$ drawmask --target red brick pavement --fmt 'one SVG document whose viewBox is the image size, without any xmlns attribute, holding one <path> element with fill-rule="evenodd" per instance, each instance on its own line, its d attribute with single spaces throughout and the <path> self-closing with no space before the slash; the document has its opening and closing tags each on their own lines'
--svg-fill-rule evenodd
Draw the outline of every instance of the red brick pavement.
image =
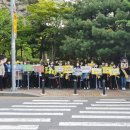
<svg viewBox="0 0 130 130">
<path fill-rule="evenodd" d="M 82 90 L 77 90 L 77 94 L 79 95 L 74 95 L 74 90 L 72 89 L 46 89 L 45 91 L 45 95 L 42 95 L 42 90 L 40 89 L 32 89 L 28 90 L 20 89 L 16 91 L 19 91 L 17 92 L 28 93 L 33 94 L 39 96 L 50 96 L 65 97 L 73 96 L 86 97 L 98 97 L 102 96 L 111 97 L 130 97 L 130 91 L 129 89 L 125 91 L 119 90 L 108 90 L 106 91 L 106 95 L 104 95 L 102 94 L 102 90 L 96 89 L 98 90 L 94 89 L 96 90 L 86 90 L 80 89 Z"/>
</svg>

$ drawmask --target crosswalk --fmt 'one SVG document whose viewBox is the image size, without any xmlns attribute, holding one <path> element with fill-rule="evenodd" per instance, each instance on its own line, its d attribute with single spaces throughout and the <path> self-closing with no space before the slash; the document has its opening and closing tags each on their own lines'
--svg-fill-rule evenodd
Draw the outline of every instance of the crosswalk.
<svg viewBox="0 0 130 130">
<path fill-rule="evenodd" d="M 71 119 L 65 122 L 61 121 L 59 123 L 59 127 L 50 129 L 51 130 L 71 130 L 75 129 L 76 130 L 80 129 L 84 130 L 88 129 L 95 130 L 108 130 L 106 129 L 113 130 L 126 130 L 130 129 L 130 102 L 125 99 L 99 99 L 94 102 L 96 103 L 91 103 L 90 106 L 85 106 L 84 110 L 79 110 L 78 113 L 71 116 Z"/>
<path fill-rule="evenodd" d="M 87 102 L 87 100 L 49 100 L 33 100 L 29 102 L 23 102 L 23 103 L 19 105 L 15 104 L 13 105 L 9 108 L 0 108 L 0 130 L 38 130 L 40 129 L 40 125 L 45 123 L 46 126 L 46 123 L 50 123 L 50 126 L 53 121 L 53 118 L 63 117 L 66 113 L 70 112 L 74 109 L 75 109 L 79 106 L 83 105 L 84 102 Z M 49 124 L 48 125 L 49 127 Z"/>
<path fill-rule="evenodd" d="M 89 130 L 118 130 L 126 130 L 130 129 L 130 102 L 126 99 L 114 99 L 110 98 L 112 99 L 96 99 L 86 100 L 80 99 L 82 100 L 76 100 L 72 99 L 68 100 L 63 99 L 61 100 L 44 100 L 34 99 L 29 101 L 23 102 L 19 104 L 15 104 L 10 107 L 4 108 L 0 108 L 0 130 L 80 130 L 78 129 L 84 130 L 88 129 Z"/>
</svg>

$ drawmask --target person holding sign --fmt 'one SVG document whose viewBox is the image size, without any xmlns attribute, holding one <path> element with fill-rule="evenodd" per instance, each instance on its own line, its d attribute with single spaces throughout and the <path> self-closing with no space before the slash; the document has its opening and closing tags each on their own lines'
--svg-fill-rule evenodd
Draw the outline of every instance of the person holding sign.
<svg viewBox="0 0 130 130">
<path fill-rule="evenodd" d="M 120 74 L 118 66 L 117 68 L 116 65 L 113 65 L 113 69 L 112 67 L 109 71 L 110 71 L 110 77 L 111 89 L 117 89 L 118 87 L 119 86 L 117 80 L 118 82 L 119 74 Z"/>
<path fill-rule="evenodd" d="M 121 84 L 121 88 L 122 90 L 126 90 L 126 78 L 127 80 L 129 76 L 128 75 L 128 69 L 129 68 L 125 67 L 126 66 L 121 64 L 120 67 L 120 76 Z"/>
<path fill-rule="evenodd" d="M 105 86 L 108 91 L 110 87 L 110 77 L 109 72 L 110 68 L 111 68 L 113 67 L 109 67 L 108 63 L 105 63 L 103 67 L 102 65 L 103 77 L 102 75 L 103 79 L 104 81 L 105 79 Z"/>
<path fill-rule="evenodd" d="M 102 73 L 102 69 L 97 67 L 99 66 L 96 64 L 95 65 L 93 69 L 92 67 L 92 81 L 90 82 L 93 82 L 93 87 L 94 89 L 97 88 L 95 89 L 99 88 L 99 80 L 101 77 Z"/>
<path fill-rule="evenodd" d="M 65 86 L 65 87 L 69 87 L 69 89 L 72 85 L 72 81 L 73 83 L 72 79 L 73 75 L 72 77 L 73 70 L 73 66 L 69 63 L 71 62 L 69 61 L 67 63 L 66 61 L 64 68 L 64 73 L 63 71 L 64 75 L 65 82 L 64 80 Z"/>
</svg>

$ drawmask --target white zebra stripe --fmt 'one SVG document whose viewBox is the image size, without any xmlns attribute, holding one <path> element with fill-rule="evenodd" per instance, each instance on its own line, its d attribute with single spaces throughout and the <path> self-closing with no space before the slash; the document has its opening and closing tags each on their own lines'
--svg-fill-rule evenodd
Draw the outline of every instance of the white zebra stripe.
<svg viewBox="0 0 130 130">
<path fill-rule="evenodd" d="M 105 116 L 95 115 L 72 115 L 72 118 L 87 118 L 88 119 L 92 118 L 95 119 L 93 118 L 98 119 L 130 119 L 130 116 L 114 116 L 116 115 L 112 116 L 108 116 L 104 115 Z"/>
<path fill-rule="evenodd" d="M 88 100 L 74 100 L 74 102 L 88 102 Z"/>
<path fill-rule="evenodd" d="M 9 112 L 0 112 L 0 115 L 31 115 L 29 116 L 38 115 L 45 115 L 56 116 L 54 115 L 58 116 L 62 116 L 64 114 L 62 113 L 23 113 Z"/>
<path fill-rule="evenodd" d="M 100 101 L 126 101 L 126 99 L 100 99 Z"/>
<path fill-rule="evenodd" d="M 34 102 L 69 102 L 71 100 L 31 100 Z"/>
<path fill-rule="evenodd" d="M 104 104 L 108 103 L 107 104 L 109 103 L 114 104 L 130 104 L 130 102 L 125 102 L 113 101 L 114 102 L 110 101 L 107 102 L 103 101 L 105 102 L 101 101 L 97 101 L 96 103 Z"/>
<path fill-rule="evenodd" d="M 105 106 L 110 107 L 120 106 L 119 107 L 121 106 L 123 107 L 127 106 L 125 107 L 130 106 L 130 104 L 91 104 L 91 106 L 102 106 L 107 107 Z"/>
<path fill-rule="evenodd" d="M 74 126 L 83 126 L 81 127 L 87 126 L 85 127 L 89 126 L 96 127 L 94 126 L 107 127 L 130 127 L 130 123 L 122 122 L 114 122 L 116 123 L 110 122 L 59 122 L 59 126 L 69 126 L 67 127 Z"/>
<path fill-rule="evenodd" d="M 84 113 L 90 114 L 88 113 L 95 114 L 130 114 L 130 112 L 126 111 L 128 112 L 124 111 L 82 111 L 78 112 L 81 113 L 86 114 Z"/>
<path fill-rule="evenodd" d="M 69 106 L 67 105 L 59 106 L 61 105 L 56 106 L 52 105 L 34 105 L 36 106 L 32 105 L 15 105 L 11 106 L 14 108 L 15 107 L 20 108 L 18 107 L 22 108 L 20 107 L 27 108 L 32 108 L 30 107 L 35 108 L 76 108 L 78 106 L 71 106 L 73 105 Z"/>
<path fill-rule="evenodd" d="M 0 130 L 36 130 L 40 127 L 38 125 L 0 125 Z"/>
<path fill-rule="evenodd" d="M 49 122 L 52 120 L 49 118 L 0 118 L 0 122 L 8 122 L 6 123 L 11 122 L 35 122 L 33 123 L 38 122 Z"/>
<path fill-rule="evenodd" d="M 87 110 L 130 110 L 130 108 L 127 108 L 121 107 L 122 108 L 118 107 L 86 107 Z"/>
<path fill-rule="evenodd" d="M 63 105 L 67 104 L 65 105 L 82 105 L 84 103 L 72 103 L 60 102 L 55 103 L 57 102 L 25 102 L 22 104 L 31 104 L 29 105 L 35 104 L 33 105 L 37 104 L 35 105 L 40 104 L 51 104 L 55 105 L 53 104 L 57 105 L 55 104 L 59 105 L 63 104 Z"/>
<path fill-rule="evenodd" d="M 71 109 L 30 109 L 26 108 L 28 109 L 20 108 L 0 108 L 0 111 L 59 111 L 57 112 L 62 111 L 71 111 Z"/>
</svg>

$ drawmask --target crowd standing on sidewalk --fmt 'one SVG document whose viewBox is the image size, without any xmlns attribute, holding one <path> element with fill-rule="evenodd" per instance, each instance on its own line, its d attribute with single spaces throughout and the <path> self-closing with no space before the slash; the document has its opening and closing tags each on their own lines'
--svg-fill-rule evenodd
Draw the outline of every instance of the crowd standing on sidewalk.
<svg viewBox="0 0 130 130">
<path fill-rule="evenodd" d="M 37 64 L 31 64 L 29 60 L 27 60 L 24 62 L 17 61 L 16 64 L 16 87 L 19 88 L 25 88 L 29 85 L 30 88 L 40 88 L 42 85 L 42 79 L 46 80 L 45 81 L 45 87 L 50 88 L 60 88 L 58 89 L 67 88 L 73 88 L 74 83 L 73 80 L 76 79 L 78 88 L 83 89 L 95 89 L 97 88 L 102 89 L 103 87 L 103 81 L 105 84 L 105 88 L 114 90 L 119 89 L 126 90 L 126 88 L 129 88 L 130 76 L 129 78 L 130 72 L 130 68 L 128 65 L 128 60 L 124 59 L 118 64 L 117 65 L 112 62 L 109 63 L 105 62 L 100 63 L 102 64 L 97 64 L 92 61 L 89 63 L 85 63 L 81 61 L 77 61 L 72 63 L 69 61 L 60 61 L 52 62 L 48 59 L 46 63 Z M 9 61 L 5 58 L 1 56 L 0 59 L 0 89 L 2 92 L 3 88 L 11 88 L 11 62 Z M 101 70 L 104 71 L 103 69 L 106 68 L 112 69 L 118 71 L 116 70 L 120 71 L 115 75 L 108 73 L 100 72 L 102 73 L 94 73 L 92 72 L 94 68 L 97 68 L 97 71 Z M 27 65 L 32 66 L 33 69 L 29 70 L 31 71 L 24 70 L 25 66 L 27 67 Z M 91 69 L 88 71 L 83 71 L 82 73 L 82 68 L 86 68 L 84 67 L 88 67 Z M 42 72 L 40 67 L 44 67 L 43 68 Z M 77 74 L 77 70 L 79 71 Z M 65 69 L 65 70 L 62 69 L 66 68 Z M 36 71 L 39 70 L 41 70 L 40 71 Z"/>
</svg>

